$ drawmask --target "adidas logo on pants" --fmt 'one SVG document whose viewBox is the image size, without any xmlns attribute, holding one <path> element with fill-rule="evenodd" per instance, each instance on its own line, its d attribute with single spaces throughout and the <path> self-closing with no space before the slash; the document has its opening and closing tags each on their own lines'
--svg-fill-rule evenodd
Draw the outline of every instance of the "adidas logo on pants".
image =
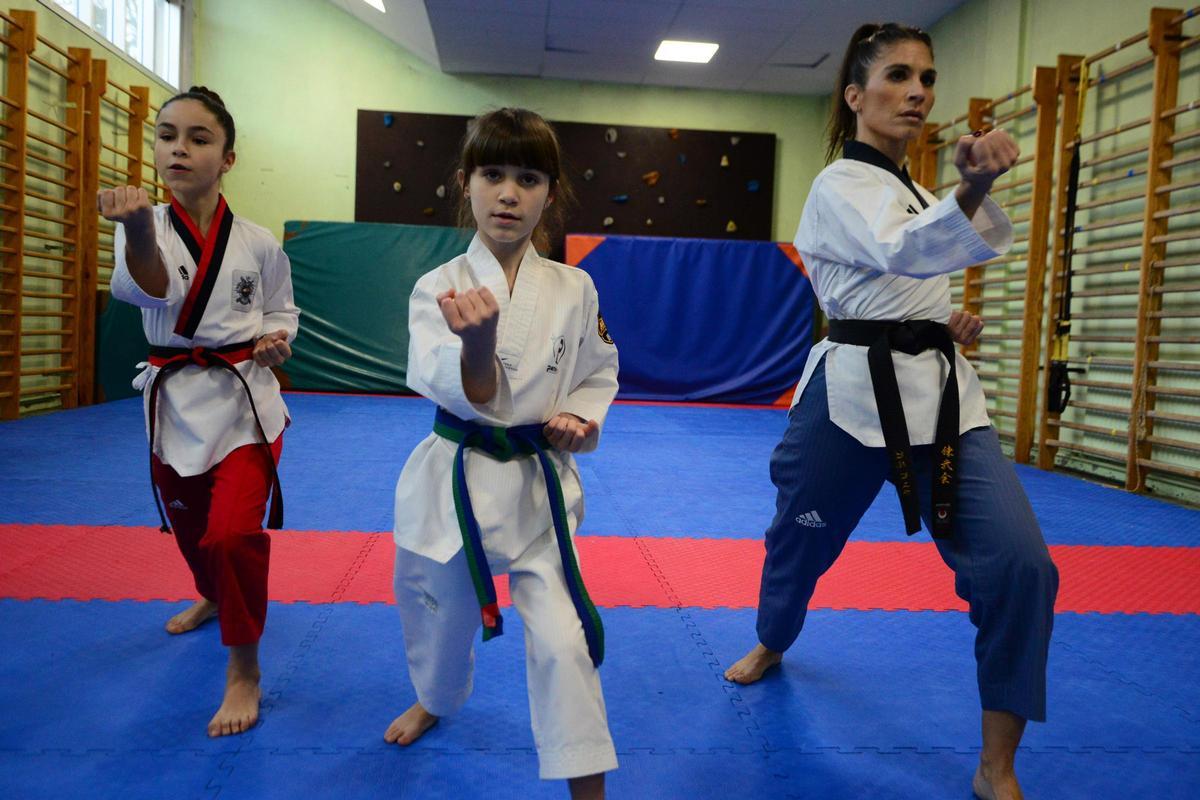
<svg viewBox="0 0 1200 800">
<path fill-rule="evenodd" d="M 796 522 L 807 527 L 826 527 L 826 523 L 821 518 L 815 510 L 800 515 L 796 517 Z"/>
</svg>

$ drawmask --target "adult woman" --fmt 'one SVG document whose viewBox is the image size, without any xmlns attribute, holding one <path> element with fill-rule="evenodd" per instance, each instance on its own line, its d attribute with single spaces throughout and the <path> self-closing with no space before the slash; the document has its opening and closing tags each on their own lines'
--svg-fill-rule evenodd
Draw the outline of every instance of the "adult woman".
<svg viewBox="0 0 1200 800">
<path fill-rule="evenodd" d="M 933 102 L 936 77 L 929 35 L 916 29 L 890 24 L 863 26 L 853 35 L 842 64 L 830 126 L 829 158 L 841 153 L 814 181 L 795 240 L 830 323 L 830 337 L 814 348 L 799 386 L 787 433 L 772 457 L 771 472 L 778 491 L 776 516 L 767 534 L 757 627 L 759 644 L 725 673 L 729 680 L 750 684 L 776 663 L 798 635 L 817 579 L 830 567 L 886 478 L 896 484 L 909 533 L 917 531 L 923 516 L 978 629 L 976 648 L 984 746 L 972 788 L 982 798 L 1020 798 L 1012 762 L 1027 719 L 1045 718 L 1045 669 L 1058 577 L 1026 497 L 991 428 L 977 376 L 952 345 L 962 317 L 952 319 L 948 273 L 997 256 L 1012 245 L 1012 225 L 988 195 L 993 181 L 1016 163 L 1017 147 L 1003 130 L 961 138 L 954 157 L 962 182 L 942 201 L 913 183 L 903 165 L 908 142 L 920 134 Z"/>
</svg>

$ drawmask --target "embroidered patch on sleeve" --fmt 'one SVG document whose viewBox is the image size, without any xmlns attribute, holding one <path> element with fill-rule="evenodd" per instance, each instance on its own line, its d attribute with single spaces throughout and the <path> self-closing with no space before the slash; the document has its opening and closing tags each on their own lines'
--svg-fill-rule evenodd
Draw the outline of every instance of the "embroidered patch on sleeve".
<svg viewBox="0 0 1200 800">
<path fill-rule="evenodd" d="M 612 345 L 614 342 L 610 334 L 606 324 L 601 314 L 598 311 L 598 333 L 601 339 L 606 343 Z"/>
<path fill-rule="evenodd" d="M 234 311 L 248 312 L 252 309 L 258 284 L 259 274 L 249 271 L 238 270 L 233 273 L 231 306 Z"/>
</svg>

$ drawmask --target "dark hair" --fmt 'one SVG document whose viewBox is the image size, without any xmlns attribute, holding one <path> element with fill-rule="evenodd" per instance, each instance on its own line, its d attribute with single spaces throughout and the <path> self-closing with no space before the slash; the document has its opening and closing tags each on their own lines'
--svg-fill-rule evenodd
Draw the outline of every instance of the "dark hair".
<svg viewBox="0 0 1200 800">
<path fill-rule="evenodd" d="M 181 100 L 189 99 L 199 102 L 215 116 L 226 137 L 223 153 L 227 153 L 234 149 L 236 134 L 235 124 L 232 116 L 226 108 L 220 96 L 215 92 L 204 86 L 191 86 L 188 90 L 172 97 L 162 104 L 159 113 L 171 103 Z"/>
<path fill-rule="evenodd" d="M 918 28 L 891 23 L 863 25 L 857 29 L 851 38 L 844 56 L 832 100 L 830 118 L 827 128 L 828 143 L 826 161 L 830 162 L 839 156 L 844 142 L 856 136 L 856 119 L 844 97 L 846 88 L 850 85 L 866 86 L 870 67 L 884 48 L 903 41 L 920 41 L 933 53 L 932 40 L 926 32 Z"/>
<path fill-rule="evenodd" d="M 560 144 L 552 126 L 536 112 L 520 108 L 502 108 L 479 115 L 470 122 L 462 144 L 459 165 L 467 182 L 477 166 L 509 165 L 538 170 L 548 175 L 555 202 L 544 211 L 532 237 L 535 248 L 543 253 L 548 249 L 552 231 L 556 233 L 563 223 L 566 209 L 574 198 L 563 168 Z M 469 199 L 461 192 L 459 198 L 458 221 L 461 227 L 474 227 L 474 222 Z"/>
</svg>

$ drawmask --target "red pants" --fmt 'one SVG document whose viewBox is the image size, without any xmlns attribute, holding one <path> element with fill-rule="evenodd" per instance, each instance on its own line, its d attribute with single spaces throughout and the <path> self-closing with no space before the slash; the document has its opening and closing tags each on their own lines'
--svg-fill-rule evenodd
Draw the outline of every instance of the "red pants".
<svg viewBox="0 0 1200 800">
<path fill-rule="evenodd" d="M 180 550 L 192 571 L 199 594 L 217 604 L 223 645 L 233 646 L 257 643 L 263 632 L 267 608 L 267 591 L 270 539 L 261 527 L 273 479 L 262 445 L 246 445 L 231 452 L 218 464 L 202 475 L 182 477 L 171 467 L 154 456 L 153 475 Z M 277 464 L 282 450 L 282 433 L 270 447 Z"/>
</svg>

